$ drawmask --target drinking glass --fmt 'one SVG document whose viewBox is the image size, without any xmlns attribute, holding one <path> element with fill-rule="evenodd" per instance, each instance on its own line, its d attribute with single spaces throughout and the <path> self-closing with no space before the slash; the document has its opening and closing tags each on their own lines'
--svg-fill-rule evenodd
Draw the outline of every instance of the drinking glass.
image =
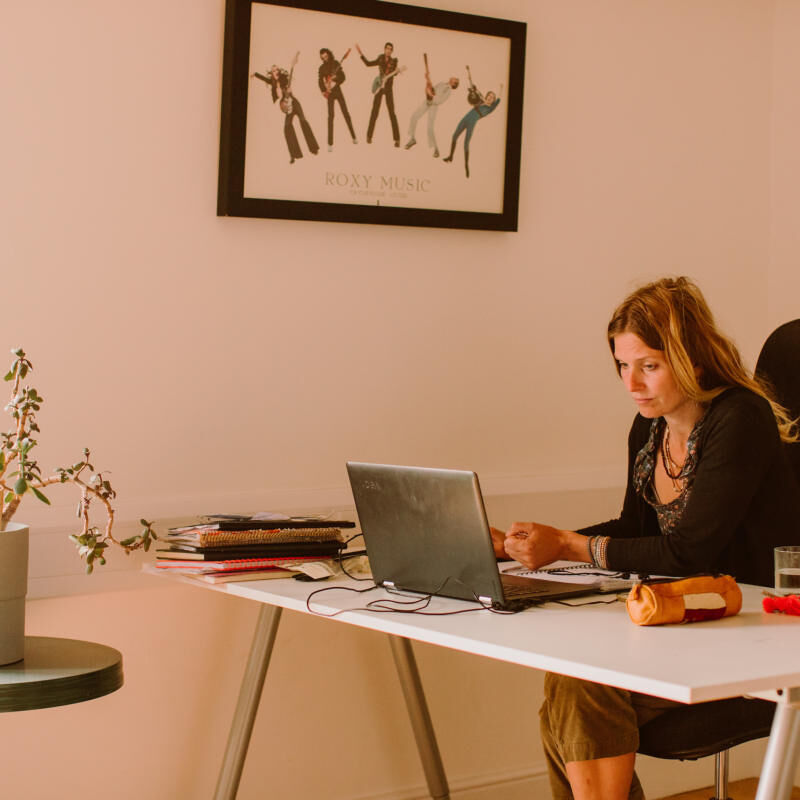
<svg viewBox="0 0 800 800">
<path fill-rule="evenodd" d="M 800 546 L 779 546 L 774 549 L 775 579 L 775 590 L 777 594 L 786 595 L 800 593 Z"/>
</svg>

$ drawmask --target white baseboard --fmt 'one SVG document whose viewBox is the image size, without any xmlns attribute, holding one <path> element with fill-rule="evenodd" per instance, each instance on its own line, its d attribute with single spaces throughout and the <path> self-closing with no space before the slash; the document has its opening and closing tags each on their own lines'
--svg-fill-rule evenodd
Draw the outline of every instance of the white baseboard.
<svg viewBox="0 0 800 800">
<path fill-rule="evenodd" d="M 531 798 L 550 798 L 550 785 L 544 766 L 528 770 L 513 770 L 501 772 L 487 773 L 466 777 L 448 779 L 450 800 L 531 800 Z M 421 783 L 399 789 L 376 794 L 360 795 L 351 800 L 430 800 L 431 796 L 425 784 Z"/>
</svg>

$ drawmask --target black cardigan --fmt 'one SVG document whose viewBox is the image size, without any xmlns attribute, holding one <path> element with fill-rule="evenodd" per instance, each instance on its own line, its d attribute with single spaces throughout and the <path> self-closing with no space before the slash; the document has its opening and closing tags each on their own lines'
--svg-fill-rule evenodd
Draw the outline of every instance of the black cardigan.
<svg viewBox="0 0 800 800">
<path fill-rule="evenodd" d="M 675 533 L 667 536 L 661 534 L 654 509 L 633 489 L 632 472 L 636 455 L 647 441 L 652 420 L 636 415 L 628 440 L 628 484 L 620 518 L 579 530 L 581 534 L 611 536 L 606 553 L 608 567 L 614 570 L 680 576 L 706 572 L 731 573 L 738 581 L 772 587 L 774 579 L 773 547 L 780 545 L 800 545 L 800 491 L 790 468 L 771 408 L 764 399 L 745 389 L 727 389 L 712 402 L 698 439 L 698 460 L 691 494 Z"/>
</svg>

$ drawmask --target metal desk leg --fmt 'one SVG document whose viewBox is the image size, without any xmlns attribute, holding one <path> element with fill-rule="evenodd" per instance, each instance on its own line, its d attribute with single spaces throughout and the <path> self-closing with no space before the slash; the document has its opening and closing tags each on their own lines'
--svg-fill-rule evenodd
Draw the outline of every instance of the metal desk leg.
<svg viewBox="0 0 800 800">
<path fill-rule="evenodd" d="M 410 641 L 405 638 L 389 634 L 391 647 L 423 767 L 430 795 L 433 800 L 449 800 L 449 790 L 443 766 Z"/>
<path fill-rule="evenodd" d="M 237 792 L 268 665 L 270 659 L 281 614 L 282 608 L 262 604 L 259 614 L 244 675 L 214 796 L 214 800 L 233 800 Z"/>
<path fill-rule="evenodd" d="M 785 702 L 778 702 L 775 713 L 755 800 L 790 800 L 797 758 L 800 753 L 800 709 Z"/>
</svg>

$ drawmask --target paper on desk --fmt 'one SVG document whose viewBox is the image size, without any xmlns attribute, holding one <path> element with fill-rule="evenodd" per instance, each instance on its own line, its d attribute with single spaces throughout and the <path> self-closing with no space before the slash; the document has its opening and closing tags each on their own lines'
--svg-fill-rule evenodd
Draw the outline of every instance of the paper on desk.
<svg viewBox="0 0 800 800">
<path fill-rule="evenodd" d="M 618 577 L 619 573 L 601 569 L 589 563 L 566 561 L 557 561 L 535 570 L 530 569 L 516 561 L 509 561 L 499 563 L 499 570 L 505 574 L 564 582 L 586 584 L 590 585 L 607 583 L 611 579 L 619 581 L 621 588 L 632 585 L 635 580 L 623 580 Z M 553 570 L 558 570 L 554 575 Z"/>
<path fill-rule="evenodd" d="M 318 561 L 316 562 L 304 562 L 293 565 L 288 565 L 285 569 L 295 572 L 303 573 L 313 579 L 318 580 L 333 576 L 341 573 L 341 569 L 336 564 L 329 562 Z"/>
</svg>

